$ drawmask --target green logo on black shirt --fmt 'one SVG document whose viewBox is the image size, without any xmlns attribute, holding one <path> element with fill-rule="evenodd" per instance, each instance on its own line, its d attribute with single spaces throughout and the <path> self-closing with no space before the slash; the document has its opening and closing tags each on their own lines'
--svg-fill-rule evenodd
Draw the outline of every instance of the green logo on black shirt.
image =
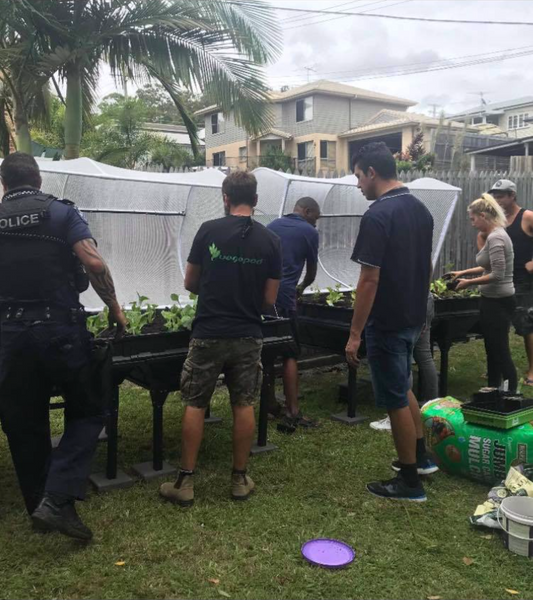
<svg viewBox="0 0 533 600">
<path fill-rule="evenodd" d="M 209 250 L 211 257 L 211 261 L 220 260 L 235 263 L 243 264 L 260 265 L 263 263 L 264 259 L 256 259 L 246 258 L 241 256 L 223 255 L 214 243 L 209 246 Z"/>
</svg>

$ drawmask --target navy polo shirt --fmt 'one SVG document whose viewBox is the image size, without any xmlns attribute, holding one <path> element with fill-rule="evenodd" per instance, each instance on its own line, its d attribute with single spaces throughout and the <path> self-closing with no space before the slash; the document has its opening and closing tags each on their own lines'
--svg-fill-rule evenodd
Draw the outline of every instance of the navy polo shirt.
<svg viewBox="0 0 533 600">
<path fill-rule="evenodd" d="M 380 268 L 380 278 L 375 300 L 368 321 L 382 330 L 395 331 L 411 327 L 420 326 L 425 322 L 431 266 L 433 219 L 429 211 L 422 202 L 413 196 L 406 186 L 392 190 L 382 196 L 371 205 L 361 220 L 360 229 L 351 259 L 359 264 Z"/>
<path fill-rule="evenodd" d="M 281 239 L 283 262 L 283 273 L 276 303 L 278 307 L 291 311 L 296 311 L 296 289 L 302 274 L 304 266 L 316 265 L 318 258 L 318 246 L 319 238 L 317 230 L 302 217 L 296 214 L 292 213 L 274 220 L 266 227 Z"/>
</svg>

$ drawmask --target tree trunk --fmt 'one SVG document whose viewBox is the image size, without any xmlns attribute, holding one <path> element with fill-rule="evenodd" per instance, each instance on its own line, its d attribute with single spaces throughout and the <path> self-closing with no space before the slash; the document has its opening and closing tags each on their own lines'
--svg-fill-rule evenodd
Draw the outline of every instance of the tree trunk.
<svg viewBox="0 0 533 600">
<path fill-rule="evenodd" d="M 32 155 L 32 148 L 31 137 L 27 115 L 22 101 L 18 98 L 16 94 L 13 94 L 13 100 L 14 108 L 13 115 L 14 121 L 16 142 L 17 150 Z"/>
<path fill-rule="evenodd" d="M 66 102 L 64 122 L 65 142 L 65 159 L 74 159 L 79 157 L 82 132 L 83 104 L 83 99 L 80 70 L 78 65 L 71 65 L 67 73 L 67 81 Z"/>
</svg>

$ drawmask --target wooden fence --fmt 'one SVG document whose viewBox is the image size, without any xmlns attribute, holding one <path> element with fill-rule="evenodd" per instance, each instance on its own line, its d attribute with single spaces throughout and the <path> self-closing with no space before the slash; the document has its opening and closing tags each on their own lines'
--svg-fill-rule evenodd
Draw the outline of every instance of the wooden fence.
<svg viewBox="0 0 533 600">
<path fill-rule="evenodd" d="M 469 204 L 491 188 L 498 179 L 511 179 L 517 186 L 517 196 L 520 206 L 533 210 L 533 173 L 529 172 L 480 171 L 473 172 L 463 171 L 430 171 L 424 172 L 410 171 L 400 173 L 399 179 L 406 183 L 422 177 L 430 177 L 457 187 L 461 189 L 457 206 L 448 231 L 435 272 L 436 277 L 440 275 L 451 268 L 458 270 L 475 266 L 476 246 L 476 231 L 472 228 L 467 215 L 467 208 Z M 346 176 L 346 171 L 334 171 L 326 173 L 319 171 L 316 176 L 329 179 Z M 191 172 L 187 169 L 177 169 L 170 172 Z M 315 177 L 316 174 L 298 172 L 296 173 Z M 145 167 L 145 170 L 161 170 Z M 289 169 L 286 173 L 294 173 Z"/>
</svg>

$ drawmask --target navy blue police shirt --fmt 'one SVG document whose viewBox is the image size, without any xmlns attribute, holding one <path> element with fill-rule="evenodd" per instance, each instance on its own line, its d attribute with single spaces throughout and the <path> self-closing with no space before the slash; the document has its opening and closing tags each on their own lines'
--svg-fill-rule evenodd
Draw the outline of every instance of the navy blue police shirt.
<svg viewBox="0 0 533 600">
<path fill-rule="evenodd" d="M 363 216 L 352 256 L 352 260 L 360 264 L 380 268 L 380 276 L 377 292 L 368 322 L 381 330 L 394 331 L 422 325 L 425 321 L 431 269 L 433 218 L 424 204 L 410 193 L 406 186 L 389 191 L 374 202 Z"/>
<path fill-rule="evenodd" d="M 49 207 L 50 218 L 42 221 L 39 230 L 40 234 L 59 238 L 66 241 L 69 246 L 73 247 L 76 243 L 85 239 L 93 239 L 92 235 L 87 222 L 82 214 L 76 206 L 54 201 Z M 68 308 L 79 308 L 79 293 L 71 285 L 67 285 L 54 291 L 50 299 L 58 305 Z M 46 193 L 30 187 L 11 189 L 4 197 L 2 202 L 8 202 L 12 199 L 23 197 L 31 191 L 35 194 Z"/>
<path fill-rule="evenodd" d="M 203 223 L 196 235 L 188 259 L 189 263 L 201 266 L 201 274 L 196 317 L 193 323 L 192 337 L 208 339 L 213 338 L 234 338 L 245 337 L 262 338 L 261 319 L 265 288 L 267 279 L 281 279 L 282 262 L 279 238 L 259 223 L 248 217 L 230 216 Z"/>
<path fill-rule="evenodd" d="M 283 273 L 276 304 L 280 308 L 290 311 L 296 311 L 296 289 L 306 263 L 308 268 L 317 264 L 319 238 L 317 230 L 302 217 L 293 213 L 274 220 L 266 228 L 278 235 L 281 240 L 283 263 Z"/>
</svg>

